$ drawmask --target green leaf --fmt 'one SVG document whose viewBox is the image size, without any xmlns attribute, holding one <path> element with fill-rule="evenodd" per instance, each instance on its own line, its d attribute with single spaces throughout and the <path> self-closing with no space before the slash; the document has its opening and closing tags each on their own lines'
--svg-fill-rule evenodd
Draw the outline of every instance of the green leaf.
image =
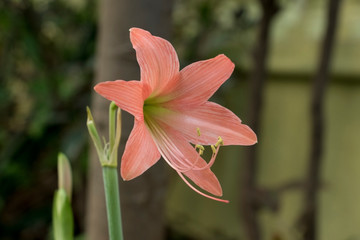
<svg viewBox="0 0 360 240">
<path fill-rule="evenodd" d="M 73 240 L 74 230 L 74 223 L 72 210 L 69 198 L 66 193 L 67 192 L 63 189 L 58 189 L 55 193 L 53 205 L 53 225 L 54 239 L 57 240 Z"/>
</svg>

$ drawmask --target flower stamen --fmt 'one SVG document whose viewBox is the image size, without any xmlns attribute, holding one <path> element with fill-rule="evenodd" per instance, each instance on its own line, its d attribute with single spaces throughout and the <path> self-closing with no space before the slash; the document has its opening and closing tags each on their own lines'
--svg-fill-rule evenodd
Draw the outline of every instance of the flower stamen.
<svg viewBox="0 0 360 240">
<path fill-rule="evenodd" d="M 192 161 L 186 157 L 173 141 L 166 133 L 162 128 L 158 126 L 153 122 L 151 118 L 147 118 L 146 122 L 151 131 L 155 138 L 162 139 L 163 144 L 157 144 L 158 149 L 161 154 L 166 162 L 174 169 L 181 174 L 191 171 L 200 171 L 210 169 L 214 163 L 218 153 L 219 149 L 222 144 L 222 138 L 218 136 L 218 141 L 213 145 L 211 145 L 212 151 L 212 155 L 210 161 L 204 165 L 200 167 L 198 166 L 202 156 L 205 150 L 204 146 L 197 144 L 194 147 L 198 154 L 197 155 L 196 160 Z M 198 137 L 202 136 L 199 128 L 196 129 Z M 191 184 L 186 181 L 188 185 L 194 188 Z M 196 189 L 195 191 L 200 191 Z"/>
<path fill-rule="evenodd" d="M 201 135 L 200 128 L 198 126 L 197 129 L 196 128 L 198 136 L 200 137 Z"/>
<path fill-rule="evenodd" d="M 161 145 L 156 143 L 159 151 L 163 157 L 166 162 L 173 168 L 177 171 L 184 172 L 184 171 L 188 171 L 193 164 L 193 163 L 188 160 L 182 153 L 178 148 L 175 143 L 171 140 L 164 130 L 155 124 L 155 122 L 150 118 L 146 118 L 146 122 L 151 131 L 155 138 L 160 139 L 162 139 L 163 143 Z M 195 165 L 198 160 L 199 159 L 195 160 Z"/>
<path fill-rule="evenodd" d="M 195 149 L 198 149 L 198 152 L 200 156 L 204 154 L 203 153 L 205 149 L 202 145 L 200 145 L 196 144 L 195 147 Z"/>
<path fill-rule="evenodd" d="M 201 170 L 210 169 L 214 163 L 218 153 L 220 146 L 223 145 L 223 141 L 221 137 L 219 135 L 218 140 L 215 144 L 216 145 L 211 145 L 212 152 L 213 152 L 210 160 L 205 166 L 201 167 L 195 167 L 199 159 L 199 156 L 203 155 L 203 153 L 205 150 L 205 149 L 202 145 L 196 144 L 195 147 L 196 151 L 198 148 L 199 152 L 198 151 L 199 155 L 195 162 L 190 166 L 188 170 L 183 171 L 181 172 L 186 172 L 192 170 L 200 171 Z M 200 137 L 200 130 L 201 129 L 197 128 L 197 132 L 199 137 Z"/>
<path fill-rule="evenodd" d="M 185 177 L 182 172 L 177 171 L 177 172 L 184 182 L 193 190 L 197 193 L 203 196 L 216 201 L 227 203 L 229 203 L 229 200 L 226 200 L 214 197 L 202 192 L 193 186 Z"/>
</svg>

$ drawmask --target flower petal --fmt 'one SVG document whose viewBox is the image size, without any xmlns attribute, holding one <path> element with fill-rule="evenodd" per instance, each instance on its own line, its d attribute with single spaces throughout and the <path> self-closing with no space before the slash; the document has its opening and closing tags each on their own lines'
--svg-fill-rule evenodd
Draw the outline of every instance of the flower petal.
<svg viewBox="0 0 360 240">
<path fill-rule="evenodd" d="M 201 104 L 208 100 L 214 93 L 231 75 L 234 69 L 234 65 L 229 58 L 222 54 L 214 58 L 208 60 L 196 62 L 186 67 L 180 71 L 180 75 L 171 95 L 173 99 L 168 103 L 173 107 L 192 106 Z"/>
<path fill-rule="evenodd" d="M 223 195 L 221 186 L 217 178 L 210 168 L 202 170 L 191 170 L 183 173 L 188 177 L 197 185 L 208 192 L 216 196 L 221 196 Z M 204 167 L 203 163 L 202 166 L 197 165 L 199 166 L 197 167 Z"/>
<path fill-rule="evenodd" d="M 121 175 L 124 180 L 130 180 L 140 175 L 149 168 L 157 162 L 160 158 L 160 154 L 150 134 L 143 121 L 139 121 L 135 120 L 134 128 L 133 129 L 126 144 L 124 153 L 121 162 Z"/>
<path fill-rule="evenodd" d="M 142 119 L 143 115 L 143 104 L 144 100 L 150 93 L 144 84 L 139 81 L 128 81 L 119 80 L 115 81 L 110 81 L 104 82 L 97 84 L 94 88 L 97 93 L 101 95 L 105 98 L 116 103 L 117 106 L 133 115 L 138 119 Z"/>
<path fill-rule="evenodd" d="M 137 60 L 140 66 L 141 74 L 141 80 L 149 85 L 152 91 L 154 96 L 162 93 L 168 86 L 168 84 L 172 85 L 171 82 L 176 81 L 179 71 L 179 61 L 175 50 L 171 44 L 167 40 L 151 35 L 151 33 L 142 29 L 136 28 L 130 28 L 130 37 L 133 47 L 136 51 Z"/>
<path fill-rule="evenodd" d="M 229 110 L 213 102 L 206 102 L 196 109 L 164 115 L 162 117 L 159 121 L 163 121 L 182 132 L 187 140 L 193 143 L 206 145 L 215 144 L 220 136 L 223 140 L 223 145 L 251 145 L 257 142 L 256 134 L 246 125 L 241 123 L 241 120 L 233 113 Z M 201 134 L 199 137 L 197 133 L 197 128 L 199 128 Z"/>
<path fill-rule="evenodd" d="M 205 168 L 207 162 L 199 156 L 198 152 L 188 143 L 181 133 L 176 131 L 170 127 L 165 125 L 163 126 L 153 122 L 149 122 L 151 133 L 153 136 L 160 152 L 165 161 L 178 172 L 181 172 L 191 179 L 196 185 L 210 193 L 217 196 L 222 196 L 222 189 L 218 180 L 213 172 L 209 168 Z M 195 170 L 200 169 L 202 170 Z"/>
</svg>

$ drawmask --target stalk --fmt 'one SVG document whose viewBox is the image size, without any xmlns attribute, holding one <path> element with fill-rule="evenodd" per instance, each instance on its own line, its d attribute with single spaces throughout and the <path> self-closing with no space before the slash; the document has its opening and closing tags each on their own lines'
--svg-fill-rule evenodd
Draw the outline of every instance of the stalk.
<svg viewBox="0 0 360 240">
<path fill-rule="evenodd" d="M 89 108 L 87 108 L 88 115 L 87 124 L 89 132 L 97 151 L 102 168 L 106 203 L 108 224 L 109 234 L 110 240 L 123 240 L 123 236 L 121 216 L 119 190 L 117 163 L 117 156 L 121 135 L 121 111 L 113 101 L 109 108 L 109 142 L 103 144 L 97 131 L 93 117 Z"/>
<path fill-rule="evenodd" d="M 118 173 L 117 168 L 108 166 L 103 166 L 102 168 L 103 172 L 103 176 L 105 193 L 107 212 L 108 224 L 110 240 L 123 240 L 123 236 L 121 216 L 120 203 L 119 191 L 118 178 Z"/>
</svg>

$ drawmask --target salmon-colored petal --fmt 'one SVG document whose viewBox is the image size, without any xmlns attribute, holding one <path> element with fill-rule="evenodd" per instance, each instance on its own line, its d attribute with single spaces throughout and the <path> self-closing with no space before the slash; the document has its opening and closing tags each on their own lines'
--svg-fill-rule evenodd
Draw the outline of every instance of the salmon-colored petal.
<svg viewBox="0 0 360 240">
<path fill-rule="evenodd" d="M 138 121 L 136 120 L 132 131 L 126 144 L 124 153 L 122 157 L 121 164 L 121 175 L 124 180 L 130 180 L 140 175 L 145 171 L 156 163 L 160 158 L 160 154 L 150 134 L 143 121 Z"/>
<path fill-rule="evenodd" d="M 172 112 L 172 114 L 167 114 L 157 121 L 163 121 L 184 134 L 185 138 L 189 141 L 196 144 L 202 144 L 206 145 L 215 144 L 220 136 L 223 140 L 224 145 L 251 145 L 257 142 L 256 134 L 246 125 L 241 123 L 241 120 L 233 113 L 229 110 L 213 102 L 206 102 L 198 107 L 198 108 L 182 112 Z M 199 137 L 197 133 L 197 128 L 199 128 L 201 134 Z"/>
<path fill-rule="evenodd" d="M 139 81 L 128 81 L 118 80 L 116 81 L 110 81 L 104 82 L 97 84 L 94 88 L 96 92 L 105 98 L 116 103 L 117 106 L 133 115 L 138 119 L 142 119 L 143 115 L 143 104 L 144 100 L 150 93 L 144 84 Z"/>
<path fill-rule="evenodd" d="M 197 185 L 208 192 L 216 196 L 222 196 L 222 189 L 220 184 L 217 178 L 210 168 L 206 168 L 202 170 L 194 170 L 184 171 L 183 173 L 193 181 Z M 185 139 L 182 141 L 178 141 L 179 137 L 174 136 L 174 142 L 178 148 L 182 153 L 184 158 L 191 162 L 194 166 L 193 167 L 194 169 L 199 168 L 203 168 L 207 164 L 205 160 L 202 159 L 196 151 Z"/>
<path fill-rule="evenodd" d="M 178 172 L 181 172 L 191 179 L 193 182 L 201 188 L 210 193 L 217 196 L 222 196 L 222 189 L 218 180 L 215 175 L 210 169 L 206 167 L 207 163 L 205 160 L 200 157 L 198 153 L 185 138 L 181 134 L 170 127 L 165 125 L 163 126 L 151 121 L 147 123 L 154 139 L 161 154 L 165 161 Z M 200 169 L 202 170 L 195 170 Z"/>
<path fill-rule="evenodd" d="M 133 46 L 136 51 L 137 60 L 140 66 L 141 76 L 141 81 L 146 82 L 151 88 L 152 92 L 152 96 L 156 96 L 160 94 L 171 85 L 172 85 L 179 73 L 179 61 L 175 50 L 171 44 L 166 40 L 152 35 L 147 31 L 137 28 L 130 28 L 130 38 Z"/>
<path fill-rule="evenodd" d="M 184 68 L 180 72 L 179 80 L 177 81 L 171 94 L 173 100 L 168 103 L 173 107 L 181 108 L 184 106 L 195 106 L 203 103 L 209 99 L 214 93 L 231 75 L 234 69 L 234 65 L 229 58 L 222 54 L 214 58 L 208 60 L 196 62 Z"/>
<path fill-rule="evenodd" d="M 191 170 L 183 173 L 188 177 L 197 185 L 208 192 L 216 196 L 221 196 L 223 195 L 221 186 L 216 176 L 211 170 L 210 168 L 206 168 L 208 169 L 200 170 Z"/>
</svg>

